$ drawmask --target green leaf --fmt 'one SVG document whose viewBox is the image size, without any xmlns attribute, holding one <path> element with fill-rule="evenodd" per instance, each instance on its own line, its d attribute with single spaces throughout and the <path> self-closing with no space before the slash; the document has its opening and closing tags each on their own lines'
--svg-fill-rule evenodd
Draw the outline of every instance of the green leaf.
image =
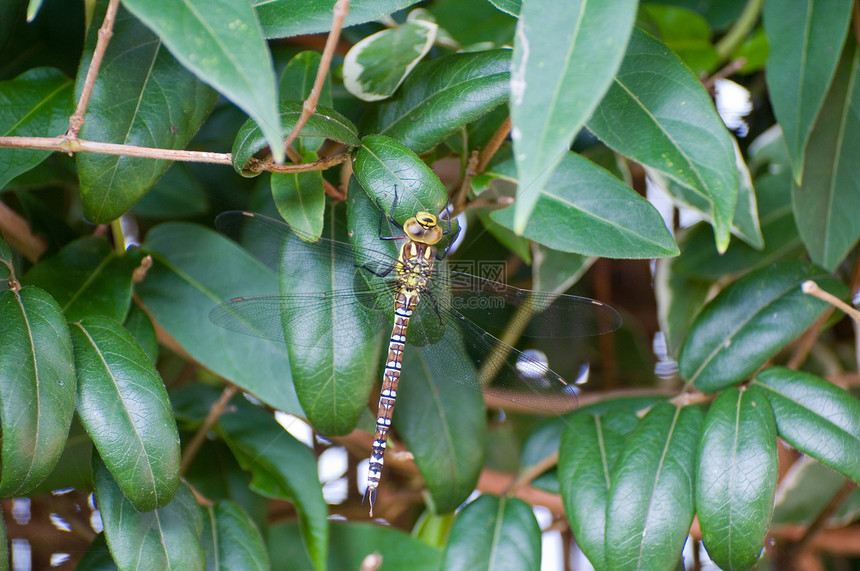
<svg viewBox="0 0 860 571">
<path fill-rule="evenodd" d="M 375 380 L 381 375 L 379 356 L 381 351 L 381 338 L 375 334 L 379 329 L 381 314 L 368 311 L 359 304 L 342 303 L 325 303 L 323 292 L 350 290 L 357 285 L 355 258 L 342 252 L 325 252 L 327 258 L 320 264 L 319 247 L 309 245 L 293 236 L 280 253 L 280 292 L 284 295 L 310 295 L 314 311 L 309 313 L 306 303 L 296 303 L 282 310 L 282 323 L 297 323 L 296 327 L 284 327 L 293 379 L 298 397 L 309 420 L 320 433 L 330 435 L 344 435 L 354 429 L 366 404 Z M 346 227 L 338 221 L 339 209 L 329 209 L 323 235 L 328 239 L 343 242 L 348 239 Z M 351 343 L 339 342 L 339 332 L 348 329 Z"/>
<path fill-rule="evenodd" d="M 702 15 L 687 9 L 675 6 L 668 6 L 653 4 L 644 4 L 640 11 L 640 17 L 659 38 L 697 75 L 709 74 L 719 63 L 719 56 L 711 41 L 712 33 L 707 21 Z"/>
<path fill-rule="evenodd" d="M 79 561 L 76 570 L 99 571 L 119 571 L 112 557 L 106 541 L 104 532 L 98 534 L 87 549 L 83 556 Z"/>
<path fill-rule="evenodd" d="M 774 506 L 772 526 L 791 525 L 808 526 L 820 516 L 823 507 L 835 496 L 846 483 L 846 478 L 841 474 L 808 456 L 801 456 L 791 466 L 781 479 L 777 498 Z M 855 521 L 860 513 L 860 490 L 855 489 L 826 522 L 827 527 L 841 527 L 849 525 Z"/>
<path fill-rule="evenodd" d="M 183 223 L 168 223 L 150 230 L 143 249 L 153 256 L 153 264 L 144 281 L 137 285 L 136 291 L 152 316 L 197 362 L 248 391 L 275 408 L 304 417 L 288 374 L 289 368 L 286 347 L 282 344 L 255 337 L 237 334 L 217 326 L 208 319 L 209 311 L 220 302 L 241 295 L 263 294 L 278 291 L 277 276 L 226 239 L 214 232 L 199 226 Z"/>
<path fill-rule="evenodd" d="M 729 233 L 737 202 L 738 178 L 732 138 L 717 114 L 709 95 L 699 81 L 665 45 L 640 29 L 634 29 L 625 57 L 611 87 L 587 124 L 588 129 L 609 147 L 687 187 L 710 205 L 710 217 L 713 222 L 718 249 L 723 252 L 729 243 Z"/>
<path fill-rule="evenodd" d="M 745 379 L 788 343 L 810 326 L 831 305 L 801 292 L 800 285 L 804 280 L 813 280 L 821 287 L 839 297 L 848 296 L 847 287 L 816 266 L 805 262 L 788 262 L 773 265 L 751 272 L 729 286 L 706 305 L 694 323 L 679 355 L 679 369 L 682 376 L 704 392 L 716 392 Z"/>
<path fill-rule="evenodd" d="M 632 411 L 616 409 L 602 414 L 590 414 L 581 410 L 569 417 L 561 440 L 558 469 L 563 501 L 571 528 L 578 544 L 593 566 L 598 569 L 606 568 L 605 524 L 613 468 L 623 448 L 625 440 L 636 426 L 638 419 Z"/>
<path fill-rule="evenodd" d="M 724 254 L 720 255 L 715 248 L 711 234 L 704 224 L 698 224 L 685 232 L 680 240 L 682 252 L 675 266 L 676 271 L 690 277 L 715 281 L 727 275 L 736 274 L 763 267 L 776 262 L 798 259 L 805 251 L 797 231 L 791 205 L 791 174 L 787 169 L 777 174 L 764 174 L 755 181 L 760 213 L 761 228 L 765 246 L 760 250 L 738 241 L 732 241 Z"/>
<path fill-rule="evenodd" d="M 511 81 L 511 100 L 512 136 L 519 180 L 513 228 L 517 234 L 522 234 L 547 180 L 566 152 L 574 137 L 595 109 L 612 82 L 612 77 L 620 65 L 636 15 L 636 2 L 632 0 L 605 0 L 601 2 L 573 1 L 560 4 L 526 0 L 520 11 L 514 47 Z"/>
<path fill-rule="evenodd" d="M 763 11 L 764 26 L 769 44 L 766 76 L 770 98 L 774 112 L 783 130 L 791 159 L 795 182 L 800 183 L 804 174 L 804 158 L 813 125 L 824 103 L 826 93 L 833 78 L 851 18 L 852 0 L 839 0 L 823 3 L 812 0 L 805 0 L 798 3 L 788 12 L 777 2 L 766 2 Z"/>
<path fill-rule="evenodd" d="M 332 109 L 321 106 L 317 106 L 315 113 L 310 116 L 301 133 L 301 137 L 315 137 L 324 138 L 343 143 L 348 146 L 357 146 L 361 143 L 357 135 L 357 129 L 349 120 Z M 268 135 L 261 131 L 258 125 L 254 121 L 248 120 L 239 130 L 234 141 L 232 152 L 232 163 L 235 170 L 241 174 L 247 174 L 242 169 L 251 157 L 266 146 Z M 281 135 L 285 138 L 290 132 L 302 113 L 302 103 L 294 101 L 285 101 L 280 104 Z M 255 176 L 260 173 L 253 173 L 248 176 Z"/>
<path fill-rule="evenodd" d="M 500 498 L 488 495 L 483 495 L 465 507 L 460 513 L 452 526 L 442 568 L 447 571 L 483 569 L 493 570 L 512 569 L 536 569 L 540 567 L 541 552 L 540 529 L 530 506 L 521 500 L 514 498 Z"/>
<path fill-rule="evenodd" d="M 749 387 L 744 390 L 733 388 L 722 393 L 712 404 L 706 417 L 699 448 L 699 463 L 696 479 L 696 506 L 704 543 L 711 559 L 722 569 L 752 569 L 758 562 L 770 524 L 778 475 L 776 429 L 773 412 L 763 392 L 755 387 Z"/>
<path fill-rule="evenodd" d="M 489 0 L 491 4 L 499 10 L 508 14 L 515 17 L 518 16 L 521 6 L 522 0 Z"/>
<path fill-rule="evenodd" d="M 205 557 L 200 542 L 203 525 L 202 511 L 188 488 L 182 484 L 172 502 L 163 507 L 145 512 L 138 511 L 129 499 L 125 496 L 107 468 L 98 458 L 94 458 L 93 464 L 95 492 L 107 542 L 114 560 L 120 569 L 128 569 L 160 571 L 164 569 L 186 569 L 193 571 L 205 569 Z"/>
<path fill-rule="evenodd" d="M 535 193 L 537 198 L 534 211 L 522 234 L 526 237 L 553 249 L 593 256 L 617 258 L 648 258 L 678 255 L 678 250 L 660 215 L 651 204 L 607 171 L 575 153 L 565 153 L 551 177 L 545 182 L 542 190 Z M 504 227 L 516 230 L 516 205 L 491 213 L 491 218 Z"/>
<path fill-rule="evenodd" d="M 50 68 L 35 68 L 27 71 L 14 79 L 0 82 L 0 136 L 53 137 L 61 135 L 68 129 L 68 121 L 73 109 L 71 81 L 58 70 Z M 19 175 L 38 165 L 50 155 L 51 151 L 37 151 L 25 149 L 0 148 L 0 188 Z"/>
<path fill-rule="evenodd" d="M 655 406 L 640 422 L 628 439 L 613 473 L 606 519 L 606 556 L 607 568 L 620 571 L 628 569 L 671 569 L 678 561 L 694 515 L 694 497 L 693 492 L 697 444 L 701 433 L 702 412 L 694 406 L 677 407 L 667 402 Z"/>
<path fill-rule="evenodd" d="M 383 30 L 365 38 L 354 45 L 344 57 L 343 70 L 344 87 L 354 96 L 365 101 L 376 101 L 390 97 L 397 89 L 409 73 L 427 53 L 433 45 L 438 27 L 435 23 L 422 20 L 416 20 L 404 23 L 394 28 Z"/>
<path fill-rule="evenodd" d="M 133 215 L 153 221 L 157 220 L 191 218 L 207 215 L 210 211 L 209 198 L 200 179 L 195 174 L 194 167 L 189 163 L 176 162 L 166 171 L 164 175 L 130 210 Z"/>
<path fill-rule="evenodd" d="M 9 247 L 3 239 L 2 235 L 0 235 L 0 281 L 6 281 L 10 279 L 14 272 L 14 261 L 12 252 Z"/>
<path fill-rule="evenodd" d="M 295 55 L 286 66 L 281 76 L 279 87 L 280 101 L 304 101 L 310 94 L 313 87 L 321 60 L 321 54 L 315 51 L 304 51 Z M 329 108 L 333 107 L 331 92 L 331 78 L 327 75 L 319 95 L 318 104 Z"/>
<path fill-rule="evenodd" d="M 696 317 L 706 302 L 712 285 L 709 281 L 695 278 L 676 270 L 679 258 L 657 260 L 654 281 L 654 291 L 657 303 L 658 318 L 661 330 L 665 335 L 668 355 L 673 358 L 677 358 L 678 352 Z M 713 247 L 711 236 L 707 235 L 705 239 L 709 247 Z"/>
<path fill-rule="evenodd" d="M 246 2 L 233 2 L 229 0 L 195 0 L 179 3 L 168 0 L 128 0 L 122 4 L 157 34 L 177 60 L 193 73 L 233 102 L 259 124 L 277 162 L 283 162 L 285 154 L 284 143 L 278 128 L 276 83 L 271 55 L 263 37 L 263 31 L 250 4 Z"/>
<path fill-rule="evenodd" d="M 390 214 L 401 224 L 421 210 L 435 214 L 441 211 L 447 199 L 447 192 L 439 179 L 421 159 L 405 146 L 391 138 L 381 135 L 370 135 L 362 139 L 362 145 L 356 153 L 353 165 L 355 177 L 368 194 L 381 204 L 387 214 L 397 193 L 397 211 Z"/>
<path fill-rule="evenodd" d="M 783 439 L 794 447 L 855 481 L 860 482 L 860 401 L 848 392 L 824 380 L 809 374 L 780 367 L 771 367 L 756 375 L 753 383 L 764 391 L 773 408 L 778 432 Z"/>
<path fill-rule="evenodd" d="M 793 189 L 793 210 L 799 231 L 813 262 L 833 271 L 856 244 L 860 233 L 860 222 L 853 212 L 860 199 L 860 82 L 857 77 L 860 66 L 860 50 L 853 39 L 847 44 L 821 110 L 809 136 L 809 144 L 806 150 L 802 184 Z"/>
<path fill-rule="evenodd" d="M 445 137 L 482 116 L 506 101 L 509 95 L 510 65 L 511 52 L 507 50 L 492 50 L 479 52 L 452 54 L 421 63 L 413 71 L 403 84 L 395 97 L 379 106 L 375 120 L 375 132 L 396 139 L 416 153 L 423 153 L 442 141 Z"/>
<path fill-rule="evenodd" d="M 214 106 L 217 94 L 181 65 L 164 47 L 159 38 L 120 5 L 113 31 L 113 37 L 104 55 L 80 135 L 82 139 L 152 148 L 184 149 Z M 149 190 L 171 165 L 171 161 L 92 153 L 77 153 L 76 158 L 85 213 L 90 220 L 97 223 L 107 223 L 123 214 Z M 99 34 L 99 27 L 93 24 L 89 29 L 84 53 L 76 83 L 76 93 L 81 92 Z M 107 7 L 107 2 L 99 2 L 92 21 L 102 22 Z"/>
<path fill-rule="evenodd" d="M 466 353 L 461 341 L 449 330 L 445 339 L 435 345 L 416 347 L 408 344 L 404 357 L 403 368 L 406 372 L 398 390 L 398 397 L 394 417 L 395 427 L 413 455 L 426 484 L 435 514 L 456 510 L 475 488 L 482 467 L 486 438 L 486 425 L 482 394 L 473 388 L 478 386 L 477 372 L 473 361 Z M 472 389 L 465 386 L 470 380 L 461 376 L 466 372 L 471 375 Z M 468 433 L 469 438 L 459 438 Z"/>
<path fill-rule="evenodd" d="M 302 173 L 271 173 L 271 185 L 274 200 L 280 214 L 291 227 L 309 236 L 320 237 L 323 231 L 325 204 L 325 192 L 321 170 Z"/>
<path fill-rule="evenodd" d="M 287 65 L 283 72 L 280 80 L 279 91 L 281 101 L 303 101 L 308 98 L 315 82 L 321 60 L 321 54 L 314 51 L 304 51 L 294 56 Z M 302 136 L 296 142 L 298 152 L 302 155 L 309 151 L 318 151 L 325 140 Z M 331 94 L 331 77 L 327 74 L 323 83 L 319 96 L 317 104 L 333 109 L 333 102 Z"/>
<path fill-rule="evenodd" d="M 204 522 L 203 539 L 204 550 L 207 555 L 206 569 L 238 569 L 250 571 L 265 571 L 271 569 L 265 546 L 259 531 L 248 515 L 235 503 L 228 501 L 221 501 L 206 509 L 206 518 Z"/>
<path fill-rule="evenodd" d="M 368 554 L 376 552 L 380 554 L 386 568 L 414 571 L 439 571 L 442 555 L 441 551 L 394 527 L 368 523 L 351 523 L 331 521 L 331 542 L 329 548 L 329 568 L 334 570 L 347 569 L 359 569 Z M 308 560 L 306 551 L 301 543 L 297 524 L 289 523 L 268 527 L 265 532 L 273 569 L 312 569 L 311 564 Z"/>
<path fill-rule="evenodd" d="M 278 38 L 327 32 L 331 29 L 334 7 L 337 0 L 322 0 L 311 2 L 304 0 L 254 0 L 253 3 L 267 38 Z M 417 0 L 352 0 L 343 26 L 347 27 L 373 21 L 417 3 Z"/>
<path fill-rule="evenodd" d="M 133 304 L 123 325 L 123 326 L 132 336 L 150 360 L 155 363 L 158 357 L 158 344 L 155 329 L 148 315 L 137 304 Z"/>
<path fill-rule="evenodd" d="M 266 497 L 287 500 L 294 504 L 299 516 L 303 539 L 318 571 L 327 569 L 328 534 L 327 507 L 322 495 L 322 489 L 318 479 L 316 459 L 305 445 L 296 440 L 265 411 L 248 403 L 245 399 L 238 398 L 233 400 L 234 408 L 219 418 L 217 430 L 244 469 L 251 471 L 253 478 L 250 488 Z"/>
<path fill-rule="evenodd" d="M 0 291 L 0 416 L 3 428 L 0 496 L 11 497 L 25 495 L 48 477 L 62 454 L 74 411 L 75 385 L 71 339 L 60 307 L 45 291 L 35 287 L 27 287 L 17 291 Z"/>
<path fill-rule="evenodd" d="M 117 255 L 103 237 L 88 236 L 74 241 L 65 246 L 58 254 L 34 266 L 22 279 L 22 283 L 36 285 L 48 291 L 59 303 L 68 321 L 76 321 L 88 316 L 102 315 L 117 321 L 124 320 L 131 303 L 133 273 L 140 263 L 142 256 L 137 248 L 129 249 L 122 255 Z"/>
<path fill-rule="evenodd" d="M 71 326 L 78 380 L 78 415 L 104 462 L 127 498 L 141 511 L 165 506 L 172 500 L 179 484 L 180 447 L 179 436 L 167 393 L 161 378 L 153 365 L 128 332 L 115 322 L 103 317 L 89 317 Z"/>
</svg>

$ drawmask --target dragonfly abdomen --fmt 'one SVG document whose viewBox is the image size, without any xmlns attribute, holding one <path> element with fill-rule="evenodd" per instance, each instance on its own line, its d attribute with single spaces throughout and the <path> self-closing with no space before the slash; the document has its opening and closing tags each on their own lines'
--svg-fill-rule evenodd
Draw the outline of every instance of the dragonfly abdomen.
<svg viewBox="0 0 860 571">
<path fill-rule="evenodd" d="M 419 300 L 418 294 L 414 292 L 401 291 L 395 301 L 395 318 L 385 365 L 377 413 L 376 427 L 369 464 L 365 497 L 369 504 L 371 517 L 384 461 L 384 455 L 401 372 L 403 353 L 406 341 L 406 332 L 410 318 Z"/>
</svg>

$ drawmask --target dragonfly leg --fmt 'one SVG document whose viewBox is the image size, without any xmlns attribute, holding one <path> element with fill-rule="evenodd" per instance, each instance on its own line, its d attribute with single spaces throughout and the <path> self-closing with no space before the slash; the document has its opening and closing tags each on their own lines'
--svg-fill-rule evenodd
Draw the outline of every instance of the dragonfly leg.
<svg viewBox="0 0 860 571">
<path fill-rule="evenodd" d="M 382 228 L 384 217 L 384 210 L 378 198 L 376 204 L 379 211 L 378 228 L 378 237 L 382 240 L 397 240 L 406 238 L 406 235 L 390 236 L 383 236 Z M 395 187 L 394 199 L 388 218 L 389 222 L 397 228 L 403 231 L 403 227 L 394 219 L 393 214 L 397 201 L 397 196 L 396 185 Z"/>
</svg>

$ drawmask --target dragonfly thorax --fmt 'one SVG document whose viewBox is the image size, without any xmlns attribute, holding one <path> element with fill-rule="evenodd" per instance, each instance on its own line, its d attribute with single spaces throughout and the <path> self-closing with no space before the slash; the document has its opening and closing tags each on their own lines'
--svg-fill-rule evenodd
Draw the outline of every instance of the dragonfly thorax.
<svg viewBox="0 0 860 571">
<path fill-rule="evenodd" d="M 436 216 L 427 212 L 419 212 L 413 217 L 407 220 L 403 227 L 408 238 L 413 241 L 429 245 L 433 245 L 439 242 L 443 235 L 443 231 L 439 224 Z"/>
</svg>

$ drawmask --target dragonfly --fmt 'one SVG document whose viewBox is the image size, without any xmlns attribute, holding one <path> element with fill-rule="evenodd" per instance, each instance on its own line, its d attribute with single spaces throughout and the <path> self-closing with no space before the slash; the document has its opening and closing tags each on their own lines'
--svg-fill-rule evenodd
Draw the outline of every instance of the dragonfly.
<svg viewBox="0 0 860 571">
<path fill-rule="evenodd" d="M 609 333 L 621 326 L 620 315 L 607 304 L 585 297 L 520 289 L 497 281 L 449 269 L 446 248 L 438 247 L 443 238 L 452 239 L 450 218 L 446 229 L 441 216 L 421 210 L 400 225 L 389 213 L 387 217 L 394 235 L 383 235 L 384 210 L 379 204 L 379 240 L 402 242 L 396 255 L 384 247 L 354 246 L 350 243 L 307 235 L 267 216 L 241 211 L 224 212 L 216 218 L 216 227 L 224 234 L 244 244 L 263 262 L 282 273 L 281 280 L 301 284 L 287 292 L 234 298 L 215 307 L 209 315 L 213 323 L 238 332 L 286 342 L 291 348 L 348 347 L 365 341 L 388 325 L 390 333 L 383 371 L 364 499 L 372 516 L 382 471 L 407 341 L 416 345 L 442 344 L 450 352 L 465 349 L 481 369 L 462 367 L 454 380 L 471 388 L 537 409 L 557 410 L 560 404 L 567 410 L 579 390 L 550 368 L 541 353 L 519 350 L 495 336 L 514 329 L 525 338 L 572 338 Z M 305 333 L 318 317 L 356 308 L 369 316 L 360 329 L 335 323 L 327 336 Z M 330 267 L 344 275 L 315 284 L 311 268 Z M 396 193 L 389 212 L 394 212 L 397 201 Z"/>
</svg>

